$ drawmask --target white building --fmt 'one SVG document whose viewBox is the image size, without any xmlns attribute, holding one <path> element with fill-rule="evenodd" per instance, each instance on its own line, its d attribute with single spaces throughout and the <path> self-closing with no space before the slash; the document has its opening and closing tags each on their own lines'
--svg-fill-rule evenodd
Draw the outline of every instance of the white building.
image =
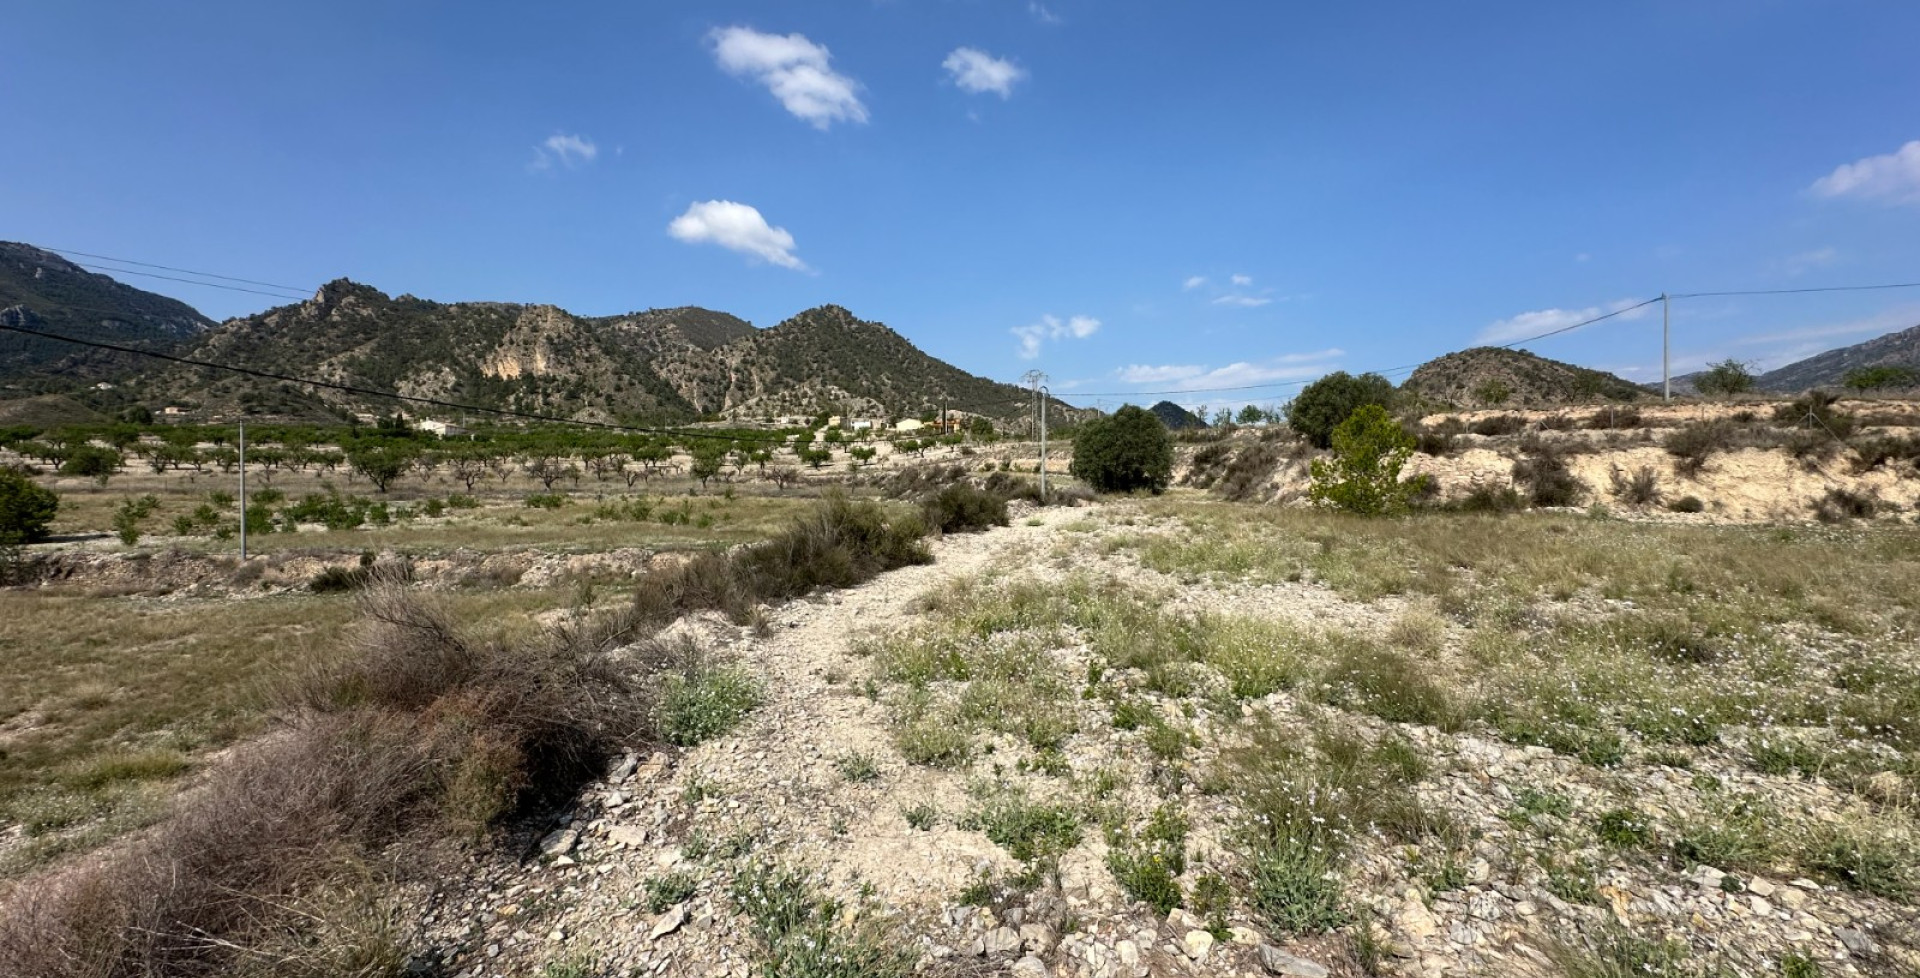
<svg viewBox="0 0 1920 978">
<path fill-rule="evenodd" d="M 448 422 L 436 420 L 426 420 L 419 423 L 418 427 L 424 431 L 445 438 L 466 435 L 469 431 L 462 426 Z"/>
</svg>

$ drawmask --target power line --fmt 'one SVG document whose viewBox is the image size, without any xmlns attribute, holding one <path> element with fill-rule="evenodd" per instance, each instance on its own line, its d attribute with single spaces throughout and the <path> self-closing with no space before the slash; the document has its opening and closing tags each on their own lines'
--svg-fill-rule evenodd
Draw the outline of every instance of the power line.
<svg viewBox="0 0 1920 978">
<path fill-rule="evenodd" d="M 322 388 L 364 396 L 384 398 L 460 411 L 633 433 L 671 436 L 678 438 L 701 438 L 731 442 L 741 440 L 732 436 L 677 429 L 654 428 L 585 420 L 458 403 L 439 399 L 393 393 L 326 381 L 291 376 L 234 365 L 200 360 L 93 340 L 84 339 L 40 331 L 0 322 L 0 330 L 77 345 L 157 359 L 184 365 L 225 371 L 263 379 Z"/>
<path fill-rule="evenodd" d="M 302 293 L 311 293 L 318 290 L 309 288 L 285 286 L 280 284 L 222 275 L 160 264 L 114 257 L 67 249 L 47 248 L 43 250 L 69 256 L 78 256 L 149 268 L 153 268 L 198 276 L 267 287 Z"/>
<path fill-rule="evenodd" d="M 307 295 L 291 295 L 235 286 L 127 269 L 81 263 L 74 263 L 79 267 L 89 270 L 139 276 L 237 292 L 247 293 L 294 301 L 306 300 Z"/>
<path fill-rule="evenodd" d="M 1920 288 L 1920 282 L 1854 286 L 1811 287 L 1807 288 L 1767 290 L 1748 290 L 1684 293 L 1673 293 L 1668 297 L 1675 298 L 1750 296 L 1860 291 Z"/>
<path fill-rule="evenodd" d="M 1274 389 L 1303 386 L 1314 382 L 1310 380 L 1296 380 L 1262 384 L 1205 388 L 1191 388 L 1156 391 L 1096 392 L 1072 392 L 1074 396 L 1087 397 L 1111 396 L 1116 397 L 1175 394 L 1206 393 Z M 1509 349 L 1545 338 L 1572 331 L 1646 307 L 1661 300 L 1654 297 L 1587 320 L 1495 346 L 1496 349 Z M 1421 364 L 1411 364 L 1367 372 L 1388 376 L 1415 369 Z"/>
</svg>

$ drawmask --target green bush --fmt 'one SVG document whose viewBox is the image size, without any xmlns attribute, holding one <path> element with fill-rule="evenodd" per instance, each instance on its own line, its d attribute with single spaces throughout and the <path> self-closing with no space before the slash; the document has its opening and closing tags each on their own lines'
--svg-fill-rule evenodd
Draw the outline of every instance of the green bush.
<svg viewBox="0 0 1920 978">
<path fill-rule="evenodd" d="M 124 500 L 115 513 L 113 520 L 113 526 L 121 542 L 128 546 L 136 545 L 141 535 L 141 523 L 157 509 L 160 501 L 154 496 L 149 494 L 137 499 Z"/>
<path fill-rule="evenodd" d="M 1395 390 L 1392 382 L 1377 373 L 1367 373 L 1356 377 L 1336 370 L 1303 388 L 1286 409 L 1287 421 L 1292 428 L 1319 448 L 1331 447 L 1334 430 L 1362 407 L 1373 405 L 1386 409 L 1394 404 Z"/>
<path fill-rule="evenodd" d="M 58 508 L 59 498 L 54 492 L 38 485 L 22 472 L 9 468 L 0 468 L 0 545 L 15 545 L 43 540 Z"/>
<path fill-rule="evenodd" d="M 118 471 L 122 464 L 122 457 L 118 451 L 88 444 L 73 448 L 59 467 L 60 474 L 72 476 L 91 477 L 103 485 Z"/>
<path fill-rule="evenodd" d="M 1310 466 L 1312 481 L 1308 494 L 1313 501 L 1365 516 L 1387 515 L 1405 511 L 1415 486 L 1399 480 L 1399 474 L 1414 449 L 1414 439 L 1378 404 L 1365 404 L 1335 428 L 1332 437 L 1334 456 L 1330 459 L 1315 459 Z"/>
<path fill-rule="evenodd" d="M 693 746 L 724 734 L 739 724 L 761 701 L 761 687 L 753 676 L 739 668 L 697 666 L 683 674 L 669 676 L 663 686 L 656 715 L 656 722 L 662 737 L 676 746 Z"/>
<path fill-rule="evenodd" d="M 1071 472 L 1096 490 L 1103 492 L 1128 492 L 1144 489 L 1157 494 L 1165 490 L 1171 479 L 1173 455 L 1171 435 L 1157 416 L 1137 406 L 1125 405 L 1111 417 L 1088 422 L 1082 426 L 1073 439 L 1074 453 Z"/>
<path fill-rule="evenodd" d="M 1188 823 L 1176 806 L 1167 803 L 1157 810 L 1146 825 L 1135 834 L 1116 829 L 1109 833 L 1108 867 L 1123 889 L 1132 897 L 1151 906 L 1162 916 L 1183 903 L 1177 878 L 1185 872 Z"/>
<path fill-rule="evenodd" d="M 1902 366 L 1883 365 L 1856 369 L 1848 372 L 1842 381 L 1847 388 L 1858 390 L 1869 390 L 1912 387 L 1920 385 L 1920 371 Z"/>
</svg>

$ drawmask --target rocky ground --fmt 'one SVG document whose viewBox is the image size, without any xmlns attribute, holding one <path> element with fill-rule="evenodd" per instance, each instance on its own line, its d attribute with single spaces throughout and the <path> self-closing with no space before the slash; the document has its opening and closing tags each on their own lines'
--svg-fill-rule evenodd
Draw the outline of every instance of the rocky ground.
<svg viewBox="0 0 1920 978">
<path fill-rule="evenodd" d="M 1644 840 L 1677 832 L 1729 798 L 1756 796 L 1797 818 L 1842 823 L 1866 802 L 1817 778 L 1757 774 L 1732 747 L 1708 745 L 1600 767 L 1541 746 L 1516 746 L 1475 725 L 1450 731 L 1329 708 L 1284 690 L 1246 699 L 1156 697 L 1137 674 L 1089 678 L 1085 694 L 1064 698 L 1074 733 L 1050 751 L 987 730 L 965 765 L 910 764 L 901 748 L 902 686 L 887 681 L 872 646 L 919 630 L 946 595 L 984 583 L 1093 577 L 1163 604 L 1303 627 L 1389 630 L 1407 611 L 1405 599 L 1348 600 L 1314 579 L 1265 584 L 1186 581 L 1146 569 L 1116 540 L 1147 530 L 1177 533 L 1124 504 L 1018 513 L 1010 528 L 940 540 L 934 564 L 892 572 L 864 586 L 773 608 L 759 629 L 708 618 L 675 626 L 758 675 L 765 699 L 742 726 L 693 748 L 644 750 L 624 758 L 553 823 L 529 835 L 522 858 L 486 857 L 468 872 L 419 892 L 428 958 L 455 975 L 747 975 L 760 969 L 764 952 L 739 904 L 740 881 L 770 867 L 791 867 L 831 899 L 846 928 L 874 926 L 922 972 L 1138 978 L 1149 975 L 1553 974 L 1565 969 L 1568 951 L 1634 934 L 1669 954 L 1638 969 L 1653 974 L 1914 974 L 1920 967 L 1920 913 L 1913 904 L 1796 873 L 1736 872 L 1650 854 Z M 1300 737 L 1331 722 L 1376 738 L 1400 738 L 1426 759 L 1409 790 L 1453 827 L 1412 842 L 1368 833 L 1340 873 L 1347 914 L 1336 927 L 1284 930 L 1249 899 L 1234 796 L 1209 785 L 1207 774 L 1261 722 Z M 1209 872 L 1231 883 L 1233 898 L 1196 914 L 1197 899 L 1163 914 L 1126 893 L 1109 867 L 1115 835 L 1090 825 L 1038 872 L 966 815 L 1005 789 L 1079 811 L 1106 810 L 1109 824 L 1169 804 L 1191 822 L 1182 892 Z M 1189 739 L 1175 763 L 1144 748 L 1142 730 L 1122 729 L 1096 687 L 1139 696 Z M 1057 632 L 1045 652 L 1071 686 L 1099 672 L 1084 635 Z"/>
</svg>

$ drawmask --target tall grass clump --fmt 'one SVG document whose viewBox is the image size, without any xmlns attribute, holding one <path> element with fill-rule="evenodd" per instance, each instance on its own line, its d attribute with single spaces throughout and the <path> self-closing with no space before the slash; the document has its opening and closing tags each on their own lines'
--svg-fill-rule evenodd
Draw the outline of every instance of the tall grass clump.
<svg viewBox="0 0 1920 978">
<path fill-rule="evenodd" d="M 1396 841 L 1411 842 L 1445 830 L 1445 823 L 1421 806 L 1410 787 L 1427 773 L 1425 760 L 1405 741 L 1390 737 L 1375 741 L 1331 727 L 1317 730 L 1306 740 L 1267 717 L 1256 726 L 1249 745 L 1222 754 L 1217 775 L 1239 800 L 1246 817 L 1239 830 L 1246 855 L 1251 907 L 1279 930 L 1290 933 L 1319 933 L 1339 927 L 1350 919 L 1340 877 L 1356 838 L 1376 832 Z"/>
</svg>

